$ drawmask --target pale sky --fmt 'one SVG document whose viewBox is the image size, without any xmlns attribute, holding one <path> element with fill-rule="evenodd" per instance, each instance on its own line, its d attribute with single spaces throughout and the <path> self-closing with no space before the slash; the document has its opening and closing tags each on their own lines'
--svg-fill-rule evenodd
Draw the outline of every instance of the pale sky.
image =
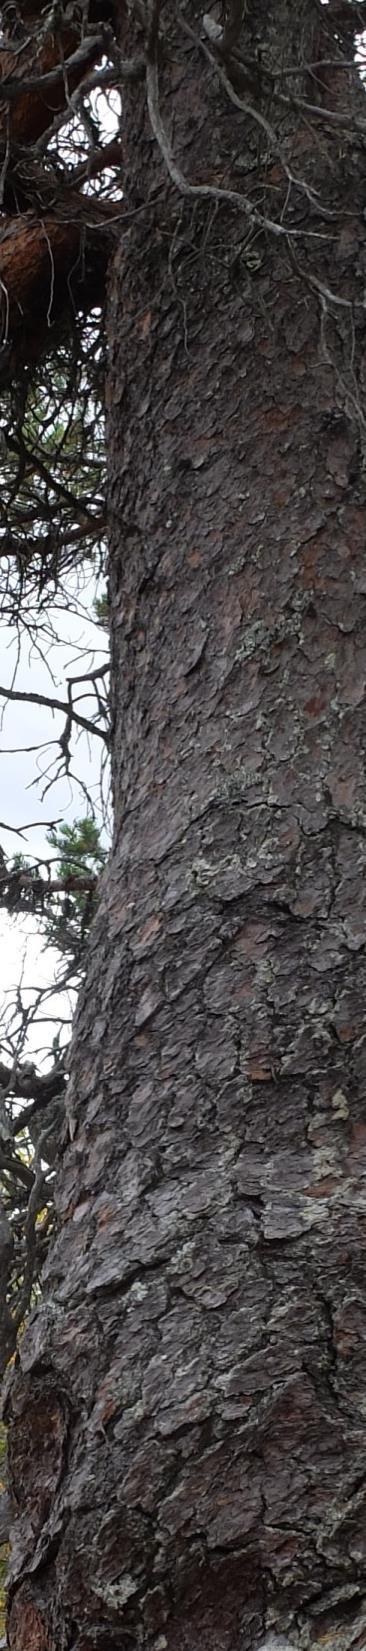
<svg viewBox="0 0 366 1651">
<path fill-rule="evenodd" d="M 33 704 L 10 702 L 6 705 L 0 699 L 0 844 L 8 857 L 20 850 L 28 857 L 50 853 L 46 841 L 47 822 L 59 819 L 70 822 L 88 812 L 87 801 L 79 782 L 83 780 L 91 796 L 100 825 L 108 812 L 108 770 L 105 766 L 101 795 L 100 764 L 105 748 L 99 738 L 91 741 L 85 733 L 74 736 L 72 741 L 74 778 L 72 784 L 64 775 L 43 795 L 50 774 L 46 772 L 60 754 L 56 746 L 27 752 L 23 747 L 40 745 L 60 735 L 65 720 L 61 713 Z M 42 952 L 33 919 L 10 919 L 0 910 L 0 1058 L 7 1008 L 23 972 L 23 991 L 52 979 L 59 958 L 50 951 Z M 49 647 L 47 661 L 55 680 L 54 693 L 65 700 L 65 676 L 87 670 L 105 662 L 107 655 L 107 635 L 91 619 L 96 591 L 89 572 L 83 595 L 86 613 L 81 617 L 69 611 L 48 613 L 61 644 Z M 46 664 L 24 636 L 14 687 L 52 696 L 53 683 Z M 116 89 L 105 94 L 95 91 L 88 100 L 94 115 L 98 119 L 103 142 L 118 133 L 121 109 L 120 96 Z M 7 686 L 12 683 L 16 658 L 17 636 L 5 626 L 0 631 L 0 685 Z M 62 134 L 61 145 L 69 162 L 76 125 L 74 121 Z M 25 840 L 4 828 L 3 822 L 12 827 L 31 821 L 43 822 L 25 833 Z M 86 698 L 79 707 L 86 716 L 94 714 L 95 702 Z M 77 580 L 70 575 L 68 586 L 71 604 L 77 589 Z M 37 1043 L 35 1033 L 30 1034 L 30 1054 Z"/>
<path fill-rule="evenodd" d="M 42 799 L 43 792 L 59 754 L 57 745 L 47 747 L 46 743 L 60 735 L 65 720 L 62 713 L 30 703 L 0 701 L 0 821 L 14 827 L 34 821 L 41 822 L 20 837 L 0 826 L 0 844 L 10 858 L 19 850 L 29 857 L 51 854 L 46 841 L 47 823 L 58 819 L 70 822 L 88 812 L 87 801 L 78 780 L 85 783 L 95 805 L 97 821 L 101 823 L 100 760 L 104 747 L 99 739 L 91 740 L 82 732 L 72 740 L 74 782 L 63 776 L 53 784 Z M 65 676 L 102 665 L 107 659 L 107 634 L 86 614 L 81 616 L 68 612 L 51 614 L 60 637 L 59 645 L 49 646 L 45 663 L 34 650 L 30 653 L 28 638 L 24 638 L 15 683 L 17 689 L 65 698 Z M 0 1058 L 9 1001 L 13 999 L 21 976 L 23 994 L 28 1001 L 29 988 L 50 983 L 59 960 L 57 953 L 42 950 L 34 918 L 9 918 L 0 908 Z M 0 632 L 0 684 L 6 686 L 12 682 L 16 656 L 14 632 L 4 626 Z M 83 603 L 91 614 L 95 590 L 90 578 L 83 594 Z M 40 1034 L 30 1033 L 30 1055 L 42 1040 L 47 1046 L 48 1026 Z M 83 714 L 91 716 L 94 708 L 92 700 L 86 697 L 80 706 Z M 108 797 L 108 772 L 106 768 L 103 787 L 104 803 Z M 61 1000 L 52 1003 L 52 1012 L 63 1007 Z M 21 749 L 44 743 L 41 751 Z M 74 597 L 74 587 L 69 580 L 70 598 Z M 50 669 L 56 679 L 53 687 Z"/>
<path fill-rule="evenodd" d="M 62 712 L 31 703 L 10 701 L 6 704 L 0 700 L 0 752 L 1 760 L 0 821 L 16 827 L 23 822 L 44 820 L 45 825 L 29 835 L 29 849 L 42 853 L 47 820 L 59 816 L 72 819 L 75 813 L 87 812 L 82 790 L 63 777 L 55 782 L 41 804 L 42 793 L 57 764 L 60 753 L 56 742 L 62 731 L 65 718 Z M 84 615 L 50 610 L 49 615 L 59 636 L 59 644 L 48 644 L 44 661 L 24 636 L 14 684 L 15 689 L 66 699 L 65 678 L 102 665 L 108 657 L 106 632 L 92 621 L 94 586 L 89 579 L 82 600 L 87 610 Z M 99 787 L 99 740 L 93 742 L 93 753 L 87 736 L 82 731 L 73 738 L 73 767 L 97 800 Z M 17 638 L 11 628 L 3 626 L 0 632 L 0 686 L 11 685 L 17 657 Z M 0 823 L 0 841 L 7 855 L 15 853 L 23 845 Z M 78 707 L 84 715 L 92 717 L 95 701 L 86 692 L 86 697 Z M 45 748 L 39 751 L 23 749 L 37 745 Z M 70 577 L 69 581 L 70 599 L 75 595 Z M 83 691 L 79 684 L 77 694 Z"/>
</svg>

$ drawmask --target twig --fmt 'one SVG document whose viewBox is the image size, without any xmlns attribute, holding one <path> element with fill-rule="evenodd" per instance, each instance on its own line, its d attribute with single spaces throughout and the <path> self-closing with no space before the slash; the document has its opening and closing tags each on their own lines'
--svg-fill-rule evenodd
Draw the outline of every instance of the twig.
<svg viewBox="0 0 366 1651">
<path fill-rule="evenodd" d="M 46 319 L 48 328 L 51 326 L 51 319 L 53 306 L 55 279 L 55 266 L 53 253 L 51 244 L 44 220 L 42 218 L 41 222 L 41 226 L 46 242 L 49 254 L 51 270 L 50 294 Z"/>
<path fill-rule="evenodd" d="M 231 206 L 243 213 L 252 226 L 270 231 L 277 237 L 283 238 L 287 241 L 291 238 L 309 238 L 323 241 L 326 237 L 316 231 L 292 230 L 262 214 L 254 208 L 245 196 L 237 191 L 210 184 L 193 184 L 188 181 L 178 166 L 162 121 L 159 104 L 159 89 L 157 63 L 147 64 L 146 72 L 148 108 L 152 129 L 171 179 L 182 195 L 192 199 L 213 200 L 220 204 Z"/>
<path fill-rule="evenodd" d="M 70 716 L 70 705 L 63 701 L 30 691 L 23 691 L 7 688 L 0 685 L 0 696 L 6 700 L 14 700 L 46 706 L 54 710 L 64 711 L 68 722 Z M 88 733 L 99 738 L 108 743 L 108 734 L 87 718 L 76 712 L 73 707 L 71 714 L 71 719 Z"/>
<path fill-rule="evenodd" d="M 184 31 L 201 51 L 224 87 L 230 100 L 235 107 L 249 118 L 263 130 L 273 149 L 279 156 L 285 174 L 290 184 L 303 192 L 315 210 L 328 220 L 334 220 L 335 214 L 321 203 L 316 194 L 304 180 L 293 174 L 289 166 L 279 137 L 272 125 L 257 107 L 237 94 L 226 71 L 211 50 L 207 47 L 206 43 L 197 36 L 180 11 L 176 12 L 181 26 Z M 217 43 L 217 48 L 220 52 L 220 57 L 224 55 L 223 44 L 220 39 Z M 211 19 L 203 19 L 206 26 Z"/>
<path fill-rule="evenodd" d="M 28 76 L 4 76 L 0 83 L 0 102 L 11 102 L 20 95 L 29 94 L 39 91 L 43 94 L 63 81 L 65 72 L 69 73 L 87 66 L 93 56 L 97 56 L 99 50 L 102 51 L 104 43 L 102 34 L 84 39 L 73 54 L 64 63 L 60 63 L 50 70 L 42 74 Z"/>
</svg>

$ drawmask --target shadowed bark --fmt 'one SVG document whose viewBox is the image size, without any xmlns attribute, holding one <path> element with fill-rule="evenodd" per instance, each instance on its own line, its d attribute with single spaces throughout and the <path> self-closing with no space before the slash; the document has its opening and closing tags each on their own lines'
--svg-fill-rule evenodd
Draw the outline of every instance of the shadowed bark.
<svg viewBox="0 0 366 1651">
<path fill-rule="evenodd" d="M 3 146 L 1 192 L 3 210 L 0 216 L 0 284 L 1 304 L 0 385 L 8 384 L 24 362 L 34 364 L 41 352 L 51 344 L 50 331 L 63 322 L 63 312 L 81 306 L 86 310 L 103 299 L 106 270 L 111 249 L 111 223 L 121 213 L 115 202 L 93 202 L 64 179 L 45 165 L 33 144 L 52 127 L 53 117 L 67 107 L 68 100 L 103 53 L 103 38 L 97 23 L 89 23 L 89 34 L 81 35 L 79 15 L 67 22 L 61 16 L 52 33 L 48 32 L 43 11 L 38 21 L 34 10 L 23 6 L 20 42 L 13 14 L 3 17 L 9 32 L 9 46 L 0 51 L 0 142 Z M 102 170 L 103 156 L 98 151 L 97 169 Z"/>
<path fill-rule="evenodd" d="M 290 190 L 292 226 L 310 239 L 289 244 L 252 228 L 229 207 L 178 194 L 153 140 L 141 89 L 125 94 L 129 238 L 116 256 L 110 290 L 108 407 L 110 566 L 113 648 L 115 837 L 91 940 L 88 975 L 77 1018 L 67 1105 L 70 1137 L 58 1183 L 58 1237 L 48 1264 L 46 1297 L 23 1341 L 9 1399 L 11 1484 L 16 1512 L 8 1641 L 13 1651 L 164 1651 L 285 1651 L 286 1646 L 362 1647 L 365 1631 L 365 1058 L 365 495 L 362 402 L 365 358 L 363 160 L 352 133 L 340 140 L 285 104 L 280 135 L 288 166 L 303 182 Z M 276 192 L 287 212 L 289 193 L 281 159 L 258 149 L 258 129 L 226 100 L 208 63 L 169 13 L 163 58 L 161 112 L 184 176 L 211 187 L 246 187 L 254 210 Z M 263 39 L 263 52 L 293 66 L 325 54 L 317 8 L 282 6 L 250 8 L 246 26 Z M 342 108 L 363 113 L 362 98 L 351 78 L 342 80 Z M 340 111 L 341 92 L 335 77 L 326 108 Z"/>
<path fill-rule="evenodd" d="M 6 228 L 0 234 L 0 291 L 3 337 L 4 367 L 0 348 L 0 382 L 8 382 L 14 369 L 18 370 L 22 362 L 34 363 L 42 352 L 52 347 L 52 337 L 64 323 L 65 310 L 72 311 L 73 302 L 87 313 L 103 296 L 107 266 L 116 236 L 113 227 L 121 217 L 121 206 L 114 202 L 88 202 L 85 197 L 70 192 L 66 202 L 62 200 L 57 210 L 38 217 L 31 213 L 7 221 Z"/>
<path fill-rule="evenodd" d="M 46 38 L 40 49 L 37 40 L 37 30 L 34 14 L 27 20 L 29 28 L 35 29 L 35 38 L 31 41 L 27 32 L 23 50 L 20 46 L 14 59 L 14 51 L 0 51 L 0 75 L 3 106 L 1 112 L 0 125 L 13 142 L 20 144 L 29 144 L 37 140 L 50 126 L 53 116 L 66 106 L 67 98 L 81 82 L 87 71 L 102 53 L 101 38 L 80 43 L 80 27 L 75 26 L 56 31 L 54 35 Z M 47 82 L 42 86 L 41 81 L 47 76 L 51 76 L 51 71 L 57 71 L 54 84 Z M 25 88 L 27 81 L 33 82 L 29 91 Z"/>
</svg>

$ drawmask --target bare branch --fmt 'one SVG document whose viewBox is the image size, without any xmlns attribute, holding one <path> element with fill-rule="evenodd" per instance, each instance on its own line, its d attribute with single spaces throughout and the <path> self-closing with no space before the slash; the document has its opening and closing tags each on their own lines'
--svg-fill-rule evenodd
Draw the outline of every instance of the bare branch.
<svg viewBox="0 0 366 1651">
<path fill-rule="evenodd" d="M 11 102 L 21 96 L 39 91 L 43 94 L 55 86 L 67 83 L 68 76 L 72 71 L 81 70 L 89 64 L 104 48 L 103 35 L 99 34 L 93 37 L 86 36 L 77 49 L 65 62 L 58 63 L 50 71 L 28 77 L 22 73 L 21 77 L 3 76 L 0 83 L 0 107 L 2 102 Z"/>
<path fill-rule="evenodd" d="M 45 1191 L 47 1179 L 47 1170 L 43 1169 L 42 1158 L 42 1152 L 46 1145 L 50 1126 L 46 1126 L 40 1135 L 34 1154 L 33 1171 L 33 1182 L 28 1202 L 26 1217 L 24 1225 L 24 1236 L 26 1253 L 22 1286 L 13 1320 L 16 1336 L 18 1333 L 30 1304 L 35 1268 L 36 1246 L 36 1223 L 37 1217 L 45 1201 Z"/>
<path fill-rule="evenodd" d="M 14 1251 L 14 1238 L 6 1212 L 3 1200 L 0 1195 L 0 1374 L 2 1375 L 14 1350 L 17 1332 L 8 1305 L 8 1293 L 10 1274 Z"/>
<path fill-rule="evenodd" d="M 0 1545 L 8 1543 L 9 1539 L 11 1519 L 12 1515 L 11 1500 L 8 1493 L 4 1492 L 0 1497 Z M 2 1644 L 6 1645 L 5 1640 Z M 0 1648 L 2 1643 L 0 1640 Z"/>
<path fill-rule="evenodd" d="M 232 85 L 229 75 L 213 53 L 188 24 L 181 12 L 177 11 L 181 27 L 203 54 L 223 86 L 233 106 L 261 128 L 269 140 L 274 152 L 278 154 L 288 183 L 304 193 L 312 206 L 326 220 L 334 220 L 335 214 L 320 201 L 318 195 L 304 180 L 294 174 L 288 164 L 283 146 L 274 128 L 256 105 L 239 96 Z M 207 17 L 203 19 L 206 31 L 220 52 L 220 57 L 225 56 L 223 39 L 221 40 L 222 30 L 214 23 L 212 33 L 211 26 L 212 20 Z M 215 37 L 217 28 L 219 38 Z"/>
<path fill-rule="evenodd" d="M 291 229 L 259 212 L 242 193 L 210 184 L 192 184 L 185 177 L 178 166 L 171 147 L 170 141 L 163 125 L 159 104 L 159 89 L 157 63 L 147 63 L 146 73 L 148 110 L 153 131 L 171 180 L 182 195 L 192 199 L 213 200 L 219 204 L 231 206 L 243 214 L 252 226 L 270 231 L 277 237 L 287 240 L 294 238 L 324 240 L 324 236 L 316 231 Z"/>
<path fill-rule="evenodd" d="M 66 724 L 67 728 L 70 719 L 85 731 L 108 744 L 109 736 L 107 732 L 99 728 L 97 724 L 75 711 L 74 706 L 70 712 L 70 704 L 49 696 L 29 691 L 16 690 L 12 688 L 6 688 L 0 685 L 0 697 L 6 700 L 18 701 L 46 706 L 53 710 L 60 710 L 66 714 Z M 64 739 L 64 735 L 60 737 Z"/>
<path fill-rule="evenodd" d="M 60 1066 L 56 1066 L 52 1071 L 46 1074 L 38 1073 L 32 1063 L 27 1062 L 13 1067 L 6 1067 L 4 1063 L 0 1061 L 0 1085 L 3 1093 L 10 1094 L 15 1098 L 33 1099 L 43 1106 L 53 1099 L 67 1083 Z M 23 1115 L 19 1113 L 12 1127 L 11 1133 L 16 1134 L 25 1126 L 19 1120 Z M 29 1117 L 27 1108 L 23 1117 Z"/>
</svg>

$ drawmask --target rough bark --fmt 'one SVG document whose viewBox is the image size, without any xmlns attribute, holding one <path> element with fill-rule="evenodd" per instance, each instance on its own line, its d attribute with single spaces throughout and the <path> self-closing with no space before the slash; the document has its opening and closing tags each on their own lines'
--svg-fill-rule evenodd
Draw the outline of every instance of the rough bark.
<svg viewBox="0 0 366 1651">
<path fill-rule="evenodd" d="M 363 312 L 324 301 L 324 287 L 348 301 L 361 298 L 364 264 L 362 159 L 353 141 L 335 139 L 286 114 L 282 134 L 292 166 L 319 190 L 334 215 L 326 231 L 306 196 L 294 196 L 294 220 L 327 237 L 296 254 L 303 276 L 280 241 L 257 236 L 248 250 L 246 228 L 233 212 L 179 199 L 152 141 L 140 88 L 126 104 L 130 229 L 114 267 L 110 305 L 109 423 L 111 582 L 113 628 L 115 840 L 90 947 L 89 973 L 77 1020 L 68 1108 L 70 1139 L 58 1185 L 59 1234 L 48 1268 L 48 1293 L 23 1342 L 11 1394 L 10 1472 L 16 1511 L 9 1630 L 11 1651 L 128 1651 L 135 1642 L 148 1651 L 243 1651 L 261 1645 L 326 1643 L 330 1651 L 363 1645 L 365 1632 L 365 1356 L 365 866 L 365 498 L 362 407 L 365 339 Z M 257 201 L 259 185 L 283 189 L 279 160 L 258 162 L 258 133 L 231 108 L 190 41 L 177 33 L 166 49 L 163 109 L 185 175 L 232 185 L 239 172 Z M 265 24 L 290 62 L 308 50 L 311 11 L 275 6 Z"/>
<path fill-rule="evenodd" d="M 20 371 L 23 363 L 34 364 L 44 352 L 49 352 L 75 307 L 88 314 L 103 299 L 106 273 L 113 243 L 113 222 L 120 217 L 120 207 L 114 202 L 89 203 L 80 195 L 70 193 L 54 211 L 41 216 L 29 213 L 7 221 L 5 229 L 0 234 L 0 306 L 2 337 L 0 352 L 0 385 L 9 381 L 14 370 Z"/>
<path fill-rule="evenodd" d="M 66 106 L 66 97 L 75 90 L 100 53 L 102 47 L 85 42 L 82 63 L 72 64 L 64 73 L 61 65 L 80 49 L 80 26 L 64 27 L 45 39 L 41 47 L 37 42 L 37 21 L 33 12 L 27 20 L 28 28 L 34 29 L 34 40 L 26 32 L 24 47 L 19 47 L 14 60 L 14 51 L 0 50 L 0 79 L 4 82 L 3 99 L 0 103 L 0 133 L 13 142 L 28 144 L 37 140 L 50 126 L 53 116 Z M 35 82 L 55 69 L 59 70 L 56 85 L 33 87 L 28 93 L 22 87 L 26 78 L 34 78 Z M 10 97 L 9 81 L 12 93 Z M 26 10 L 23 6 L 23 17 Z"/>
</svg>

